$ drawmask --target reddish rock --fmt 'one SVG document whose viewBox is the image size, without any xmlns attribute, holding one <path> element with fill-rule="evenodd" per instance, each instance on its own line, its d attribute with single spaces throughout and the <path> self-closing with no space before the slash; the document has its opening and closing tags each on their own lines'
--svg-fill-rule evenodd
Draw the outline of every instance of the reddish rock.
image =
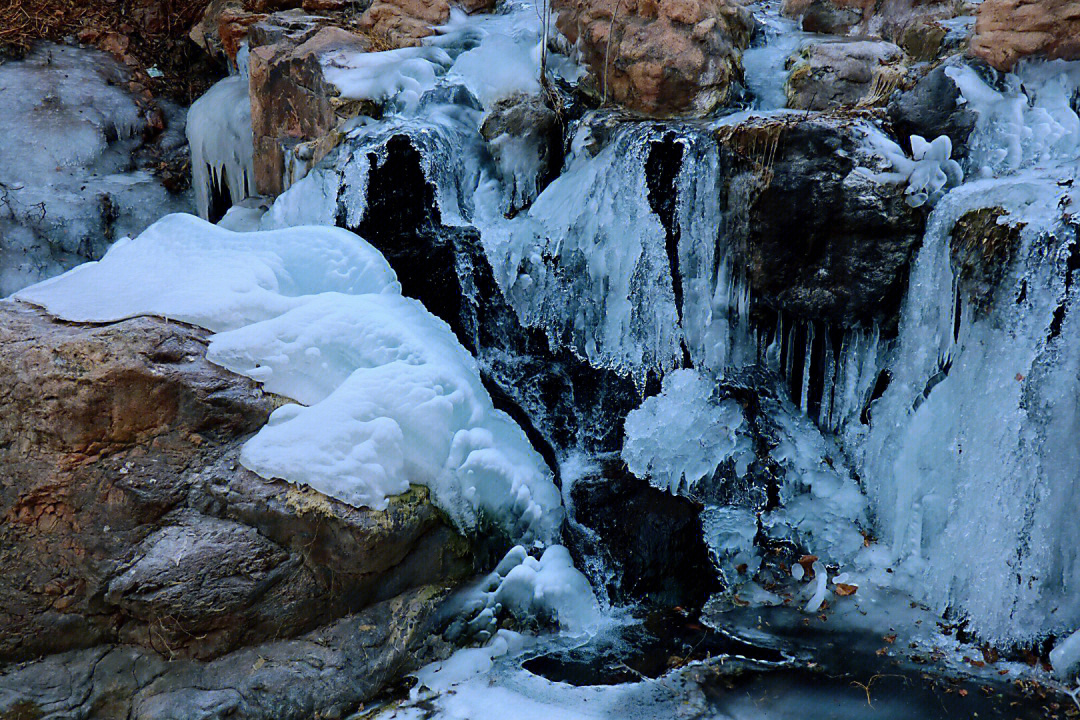
<svg viewBox="0 0 1080 720">
<path fill-rule="evenodd" d="M 1080 59 L 1080 3 L 1075 0 L 985 0 L 979 7 L 975 29 L 970 48 L 971 54 L 984 60 L 997 69 L 1004 71 L 1011 70 L 1020 59 L 1030 56 L 1069 60 Z"/>
<path fill-rule="evenodd" d="M 747 46 L 753 30 L 751 13 L 734 0 L 557 0 L 553 6 L 559 12 L 557 27 L 576 48 L 589 72 L 588 83 L 598 95 L 634 111 L 654 116 L 705 114 L 726 100 L 731 83 L 742 78 L 741 51 Z"/>
<path fill-rule="evenodd" d="M 445 23 L 449 18 L 451 4 L 446 0 L 375 0 L 360 19 L 360 28 L 369 34 L 382 49 L 418 46 L 423 38 L 433 34 L 435 26 Z"/>
<path fill-rule="evenodd" d="M 252 127 L 255 151 L 255 178 L 257 192 L 266 195 L 276 195 L 284 190 L 285 160 L 286 149 L 299 143 L 326 137 L 338 125 L 340 114 L 347 114 L 356 103 L 341 103 L 335 87 L 324 80 L 320 58 L 328 53 L 343 50 L 365 52 L 371 49 L 371 42 L 366 38 L 332 26 L 320 27 L 315 23 L 302 28 L 282 31 L 280 26 L 259 26 L 256 41 L 278 37 L 273 44 L 253 47 L 250 56 L 250 93 L 252 108 Z M 314 153 L 308 160 L 313 163 L 320 159 Z M 319 149 L 323 155 L 329 145 Z"/>
<path fill-rule="evenodd" d="M 236 54 L 240 46 L 247 38 L 249 28 L 255 23 L 265 18 L 267 13 L 249 11 L 240 0 L 211 0 L 201 20 L 192 29 L 189 34 L 191 40 L 209 54 L 226 60 L 235 65 Z"/>
</svg>

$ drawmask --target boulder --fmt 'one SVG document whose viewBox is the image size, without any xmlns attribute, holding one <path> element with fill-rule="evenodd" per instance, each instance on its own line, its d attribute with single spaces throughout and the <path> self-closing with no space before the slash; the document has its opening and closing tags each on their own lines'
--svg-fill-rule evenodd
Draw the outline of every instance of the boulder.
<svg viewBox="0 0 1080 720">
<path fill-rule="evenodd" d="M 588 71 L 587 84 L 604 101 L 612 101 L 630 110 L 652 116 L 704 115 L 727 100 L 733 84 L 742 80 L 741 51 L 747 47 L 754 30 L 752 14 L 735 0 L 559 0 L 552 5 L 558 12 L 557 27 L 575 47 Z"/>
<path fill-rule="evenodd" d="M 250 90 L 256 191 L 263 195 L 277 195 L 287 187 L 286 158 L 299 143 L 322 140 L 305 158 L 311 165 L 321 159 L 333 144 L 328 137 L 342 119 L 367 109 L 362 103 L 341 101 L 337 88 L 325 80 L 320 59 L 328 53 L 339 51 L 367 52 L 372 44 L 366 37 L 304 18 L 290 18 L 286 12 L 282 17 L 275 15 L 257 25 L 252 33 L 252 48 L 250 56 Z"/>
<path fill-rule="evenodd" d="M 122 642 L 167 658 L 213 659 L 242 647 L 300 635 L 420 586 L 449 584 L 471 572 L 470 550 L 419 488 L 394 499 L 385 511 L 353 508 L 305 488 L 259 478 L 238 464 L 240 446 L 281 402 L 250 381 L 210 364 L 204 356 L 208 332 L 150 317 L 97 326 L 62 323 L 29 306 L 7 301 L 0 303 L 0 458 L 4 469 L 0 497 L 0 663 Z"/>
<path fill-rule="evenodd" d="M 952 19 L 965 12 L 964 4 L 958 0 L 783 0 L 782 13 L 800 20 L 803 31 L 835 35 L 883 38 L 906 47 L 909 42 L 915 45 L 932 41 L 932 36 L 939 35 L 938 46 L 944 38 L 945 30 L 937 21 Z M 915 32 L 905 41 L 905 35 L 910 30 Z"/>
<path fill-rule="evenodd" d="M 821 110 L 847 106 L 879 104 L 889 97 L 903 75 L 903 51 L 895 45 L 886 41 L 857 40 L 853 41 L 819 41 L 805 44 L 796 56 L 789 60 L 790 72 L 785 87 L 789 108 Z"/>
<path fill-rule="evenodd" d="M 911 135 L 918 135 L 925 138 L 934 138 L 944 135 L 950 137 L 955 157 L 963 157 L 967 149 L 967 140 L 975 125 L 978 116 L 963 100 L 956 83 L 946 74 L 946 69 L 959 63 L 959 56 L 939 66 L 918 80 L 911 88 L 901 89 L 890 97 L 887 108 L 887 113 L 901 147 L 911 147 Z"/>
<path fill-rule="evenodd" d="M 978 13 L 970 50 L 972 55 L 983 60 L 999 70 L 1010 71 L 1020 59 L 1030 56 L 1069 60 L 1080 59 L 1080 4 L 1072 0 L 985 0 L 978 8 Z"/>
<path fill-rule="evenodd" d="M 183 659 L 170 660 L 150 650 L 134 646 L 102 646 L 63 653 L 8 669 L 0 678 L 0 718 L 93 718 L 97 720 L 213 720 L 230 717 L 252 720 L 309 720 L 313 718 L 340 718 L 363 708 L 363 703 L 421 663 L 444 657 L 447 646 L 434 635 L 442 594 L 432 587 L 421 587 L 402 594 L 293 639 L 268 641 L 207 662 Z"/>
</svg>

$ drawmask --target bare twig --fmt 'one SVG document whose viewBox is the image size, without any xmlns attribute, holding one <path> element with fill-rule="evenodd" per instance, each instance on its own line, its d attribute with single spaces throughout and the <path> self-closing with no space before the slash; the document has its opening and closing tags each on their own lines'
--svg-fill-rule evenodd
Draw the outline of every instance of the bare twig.
<svg viewBox="0 0 1080 720">
<path fill-rule="evenodd" d="M 609 31 L 605 49 L 605 53 L 601 104 L 605 105 L 607 101 L 608 81 L 608 77 L 610 62 L 610 52 L 611 44 L 614 32 L 614 27 L 621 5 L 621 0 L 617 0 L 615 8 L 609 26 Z"/>
</svg>

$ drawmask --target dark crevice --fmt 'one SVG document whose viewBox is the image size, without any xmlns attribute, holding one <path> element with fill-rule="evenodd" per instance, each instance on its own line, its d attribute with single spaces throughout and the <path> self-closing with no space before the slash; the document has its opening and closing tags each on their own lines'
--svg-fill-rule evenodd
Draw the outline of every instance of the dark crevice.
<svg viewBox="0 0 1080 720">
<path fill-rule="evenodd" d="M 808 326 L 801 322 L 796 324 L 791 336 L 791 347 L 789 351 L 791 362 L 788 378 L 793 403 L 801 408 L 802 400 L 804 368 L 807 361 L 806 350 L 808 331 Z"/>
<path fill-rule="evenodd" d="M 1069 296 L 1072 287 L 1074 274 L 1080 267 L 1080 237 L 1071 243 L 1066 265 L 1065 288 L 1061 302 L 1055 310 L 1047 338 L 1047 343 L 1060 335 Z"/>
<path fill-rule="evenodd" d="M 208 211 L 208 220 L 212 223 L 216 223 L 223 218 L 227 211 L 233 204 L 228 182 L 227 169 L 223 166 L 219 174 L 214 168 L 207 166 L 210 181 Z"/>
<path fill-rule="evenodd" d="M 953 324 L 954 342 L 958 342 L 961 323 L 961 319 L 962 303 L 959 291 L 955 292 L 954 305 L 954 313 Z"/>
<path fill-rule="evenodd" d="M 809 380 L 807 390 L 807 415 L 813 419 L 819 419 L 824 391 L 826 343 L 825 344 L 826 333 L 819 331 L 815 331 L 811 345 L 811 352 L 809 360 Z"/>
<path fill-rule="evenodd" d="M 669 263 L 675 305 L 680 325 L 683 318 L 683 290 L 679 259 L 679 243 L 681 235 L 677 214 L 678 191 L 676 185 L 678 174 L 682 166 L 684 151 L 683 145 L 676 141 L 675 133 L 667 133 L 662 140 L 652 142 L 645 166 L 645 175 L 648 188 L 648 202 L 653 213 L 657 215 L 665 231 L 665 248 Z M 683 346 L 683 364 L 687 367 L 693 366 L 684 341 Z"/>
<path fill-rule="evenodd" d="M 871 425 L 871 409 L 872 403 L 884 395 L 892 380 L 892 373 L 886 369 L 882 369 L 878 376 L 869 398 L 863 407 L 860 418 L 863 425 Z"/>
</svg>

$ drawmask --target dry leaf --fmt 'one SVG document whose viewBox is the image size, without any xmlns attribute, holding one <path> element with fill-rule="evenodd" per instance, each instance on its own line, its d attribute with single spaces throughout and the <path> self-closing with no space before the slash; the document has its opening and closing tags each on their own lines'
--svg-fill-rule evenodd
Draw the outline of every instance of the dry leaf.
<svg viewBox="0 0 1080 720">
<path fill-rule="evenodd" d="M 834 593 L 842 597 L 846 597 L 855 594 L 858 586 L 844 583 L 834 583 Z"/>
</svg>

